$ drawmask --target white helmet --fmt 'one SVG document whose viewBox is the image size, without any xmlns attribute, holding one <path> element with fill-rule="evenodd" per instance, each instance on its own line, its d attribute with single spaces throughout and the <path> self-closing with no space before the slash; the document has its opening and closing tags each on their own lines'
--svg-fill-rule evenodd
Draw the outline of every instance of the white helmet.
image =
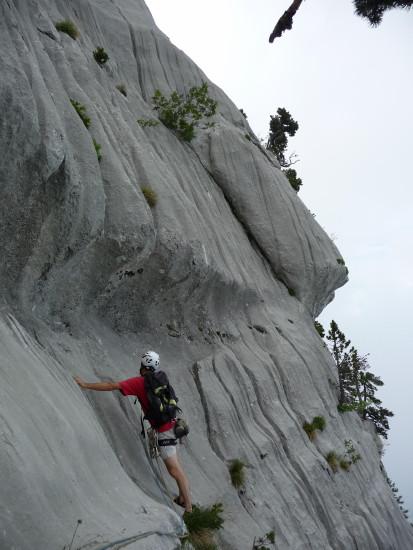
<svg viewBox="0 0 413 550">
<path fill-rule="evenodd" d="M 159 366 L 159 354 L 153 351 L 148 351 L 142 355 L 141 360 L 141 366 L 149 368 L 156 370 Z"/>
</svg>

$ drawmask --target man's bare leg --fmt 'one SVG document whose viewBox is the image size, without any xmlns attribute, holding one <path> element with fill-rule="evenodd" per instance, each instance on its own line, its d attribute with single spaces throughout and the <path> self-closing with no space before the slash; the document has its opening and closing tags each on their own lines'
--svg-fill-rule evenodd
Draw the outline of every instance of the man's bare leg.
<svg viewBox="0 0 413 550">
<path fill-rule="evenodd" d="M 184 503 L 185 511 L 188 512 L 192 512 L 192 505 L 190 493 L 188 480 L 179 462 L 177 455 L 176 454 L 165 459 L 164 458 L 164 462 L 169 474 L 174 478 L 178 486 L 179 492 L 179 499 Z"/>
</svg>

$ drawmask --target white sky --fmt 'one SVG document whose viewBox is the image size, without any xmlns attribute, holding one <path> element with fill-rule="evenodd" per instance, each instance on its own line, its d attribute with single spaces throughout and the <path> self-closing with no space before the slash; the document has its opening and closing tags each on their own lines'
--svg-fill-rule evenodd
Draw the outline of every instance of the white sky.
<svg viewBox="0 0 413 550">
<path fill-rule="evenodd" d="M 206 3 L 192 0 L 145 0 L 159 28 L 195 61 L 213 82 L 220 86 L 235 103 L 247 113 L 249 123 L 257 135 L 266 137 L 270 115 L 280 107 L 286 107 L 301 126 L 298 132 L 290 141 L 290 150 L 298 153 L 300 161 L 295 167 L 304 184 L 299 195 L 329 234 L 334 237 L 350 271 L 350 282 L 337 292 L 335 301 L 327 307 L 320 319 L 326 327 L 333 317 L 361 354 L 370 353 L 371 370 L 386 383 L 377 395 L 394 414 L 384 461 L 389 475 L 396 483 L 413 519 L 413 444 L 410 402 L 413 394 L 412 354 L 409 345 L 413 324 L 411 318 L 413 299 L 412 203 L 413 195 L 412 157 L 413 89 L 413 11 L 394 10 L 385 14 L 382 25 L 375 29 L 353 14 L 352 0 L 306 0 L 296 17 L 293 28 L 270 46 L 268 37 L 279 17 L 292 0 L 210 0 Z"/>
</svg>

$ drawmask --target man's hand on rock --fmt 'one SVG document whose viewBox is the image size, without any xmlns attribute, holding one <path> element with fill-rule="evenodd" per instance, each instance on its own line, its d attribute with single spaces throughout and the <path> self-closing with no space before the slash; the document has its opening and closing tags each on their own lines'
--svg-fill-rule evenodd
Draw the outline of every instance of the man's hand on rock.
<svg viewBox="0 0 413 550">
<path fill-rule="evenodd" d="M 74 378 L 75 382 L 82 388 L 85 389 L 87 385 L 87 383 L 79 377 L 77 376 L 75 377 Z"/>
</svg>

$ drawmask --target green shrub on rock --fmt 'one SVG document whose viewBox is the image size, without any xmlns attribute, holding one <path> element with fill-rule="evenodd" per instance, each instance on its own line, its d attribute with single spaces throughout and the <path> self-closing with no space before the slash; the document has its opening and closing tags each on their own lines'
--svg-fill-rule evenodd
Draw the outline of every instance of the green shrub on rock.
<svg viewBox="0 0 413 550">
<path fill-rule="evenodd" d="M 221 503 L 216 503 L 209 507 L 203 507 L 194 505 L 191 513 L 185 512 L 183 518 L 188 530 L 188 535 L 183 542 L 182 548 L 190 548 L 196 550 L 219 550 L 214 540 L 213 532 L 220 529 L 222 527 L 224 520 L 221 516 L 223 512 L 223 507 Z"/>
<path fill-rule="evenodd" d="M 86 128 L 89 128 L 91 121 L 90 117 L 88 117 L 86 113 L 86 109 L 84 105 L 77 101 L 72 99 L 70 99 L 70 101 L 72 105 L 81 119 L 84 124 Z"/>
<path fill-rule="evenodd" d="M 237 489 L 243 486 L 245 481 L 245 464 L 239 459 L 235 459 L 230 462 L 229 470 L 232 484 Z"/>
<path fill-rule="evenodd" d="M 209 118 L 216 114 L 217 102 L 208 96 L 208 86 L 204 81 L 200 87 L 193 86 L 185 97 L 176 91 L 172 92 L 169 98 L 165 97 L 160 90 L 156 90 L 152 100 L 154 110 L 158 111 L 159 117 L 163 124 L 175 132 L 185 141 L 189 142 L 195 137 L 195 128 L 200 126 L 201 121 Z"/>
<path fill-rule="evenodd" d="M 78 38 L 80 34 L 75 24 L 70 20 L 63 20 L 55 23 L 55 28 L 60 32 L 62 32 L 68 35 L 74 40 Z"/>
<path fill-rule="evenodd" d="M 101 149 L 101 145 L 99 143 L 98 144 L 94 138 L 93 141 L 93 142 L 97 157 L 99 162 L 100 162 L 102 158 Z"/>
<path fill-rule="evenodd" d="M 287 178 L 290 184 L 297 193 L 302 185 L 302 179 L 297 176 L 297 172 L 296 170 L 292 168 L 287 168 L 289 169 L 283 170 L 283 172 Z"/>
<path fill-rule="evenodd" d="M 109 56 L 106 52 L 103 47 L 97 47 L 93 52 L 94 59 L 95 59 L 98 64 L 102 66 L 109 60 Z"/>
<path fill-rule="evenodd" d="M 193 511 L 190 513 L 185 512 L 184 519 L 186 525 L 189 533 L 197 533 L 206 529 L 211 530 L 218 530 L 222 527 L 224 520 L 221 516 L 223 512 L 223 505 L 220 503 L 216 503 L 209 507 L 204 507 L 196 505 L 193 506 Z"/>
<path fill-rule="evenodd" d="M 340 468 L 344 470 L 344 471 L 348 471 L 351 465 L 351 462 L 350 462 L 344 458 L 341 458 L 339 462 Z"/>
<path fill-rule="evenodd" d="M 350 464 L 354 464 L 360 460 L 361 460 L 361 455 L 357 452 L 351 439 L 347 440 L 345 440 L 345 449 L 346 449 L 345 453 L 349 460 Z"/>
<path fill-rule="evenodd" d="M 155 191 L 150 188 L 150 187 L 147 186 L 142 188 L 142 192 L 147 202 L 150 207 L 151 208 L 155 207 L 155 206 L 157 202 L 157 195 Z"/>
<path fill-rule="evenodd" d="M 314 429 L 318 430 L 323 431 L 326 425 L 326 422 L 324 417 L 320 416 L 317 416 L 313 418 L 312 424 L 314 428 Z"/>
<path fill-rule="evenodd" d="M 122 83 L 122 84 L 117 85 L 116 87 L 119 92 L 126 97 L 127 97 L 127 90 L 125 84 Z"/>
<path fill-rule="evenodd" d="M 303 428 L 304 430 L 307 434 L 310 440 L 313 441 L 315 437 L 315 429 L 313 425 L 310 423 L 306 422 L 303 424 Z"/>
<path fill-rule="evenodd" d="M 326 460 L 334 473 L 336 473 L 338 469 L 338 457 L 335 451 L 331 451 L 325 456 Z"/>
</svg>

